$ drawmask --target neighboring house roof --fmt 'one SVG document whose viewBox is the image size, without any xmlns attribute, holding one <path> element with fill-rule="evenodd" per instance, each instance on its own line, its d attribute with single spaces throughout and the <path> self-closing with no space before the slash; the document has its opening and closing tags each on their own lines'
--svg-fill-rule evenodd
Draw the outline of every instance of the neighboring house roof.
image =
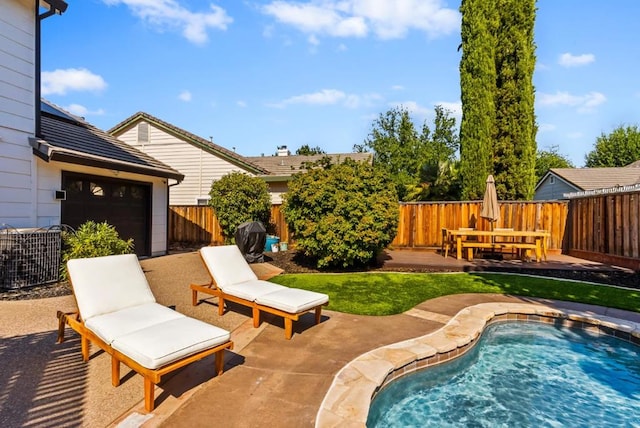
<svg viewBox="0 0 640 428">
<path fill-rule="evenodd" d="M 552 174 L 560 178 L 580 190 L 590 190 L 637 184 L 640 183 L 640 168 L 628 167 L 631 165 L 625 167 L 581 168 L 556 168 L 550 169 L 540 182 L 536 188 L 542 184 L 548 176 Z"/>
<path fill-rule="evenodd" d="M 342 154 L 331 154 L 309 155 L 292 155 L 280 156 L 276 155 L 272 156 L 248 157 L 246 159 L 268 171 L 274 176 L 283 177 L 288 177 L 296 173 L 305 171 L 303 163 L 310 162 L 315 162 L 327 156 L 331 157 L 333 162 L 337 163 L 349 158 L 355 161 L 366 161 L 371 162 L 373 157 L 372 153 L 346 153 Z"/>
<path fill-rule="evenodd" d="M 144 112 L 137 112 L 108 130 L 110 134 L 115 135 L 119 134 L 135 126 L 142 121 L 149 123 L 169 134 L 205 151 L 223 159 L 250 172 L 260 175 L 270 174 L 269 172 L 261 167 L 249 161 L 244 157 L 236 153 L 214 143 Z"/>
<path fill-rule="evenodd" d="M 181 182 L 185 177 L 180 172 L 150 156 L 134 148 L 90 124 L 83 119 L 66 111 L 46 100 L 41 100 L 41 125 L 42 139 L 32 139 L 31 144 L 34 149 L 34 153 L 46 161 L 57 161 L 142 174 L 147 175 L 174 179 Z"/>
</svg>

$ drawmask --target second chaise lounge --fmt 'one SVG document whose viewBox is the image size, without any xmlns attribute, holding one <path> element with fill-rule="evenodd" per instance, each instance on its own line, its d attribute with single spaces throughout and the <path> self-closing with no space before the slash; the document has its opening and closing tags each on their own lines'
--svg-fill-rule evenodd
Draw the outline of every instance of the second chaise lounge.
<svg viewBox="0 0 640 428">
<path fill-rule="evenodd" d="M 291 339 L 293 332 L 293 321 L 297 321 L 301 315 L 310 311 L 315 311 L 315 320 L 316 324 L 320 323 L 322 307 L 328 305 L 329 295 L 296 288 L 290 288 L 259 279 L 249 265 L 236 245 L 203 247 L 200 251 L 201 257 L 212 279 L 210 283 L 205 285 L 191 284 L 193 306 L 198 304 L 198 291 L 218 297 L 218 304 L 219 314 L 223 316 L 225 300 L 231 301 L 252 308 L 253 325 L 257 328 L 260 324 L 260 312 L 267 312 L 284 318 L 285 334 L 286 339 Z"/>
</svg>

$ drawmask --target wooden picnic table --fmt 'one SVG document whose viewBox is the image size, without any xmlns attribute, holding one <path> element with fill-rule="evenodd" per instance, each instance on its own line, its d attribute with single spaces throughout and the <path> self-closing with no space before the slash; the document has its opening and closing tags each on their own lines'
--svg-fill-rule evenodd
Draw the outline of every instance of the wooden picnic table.
<svg viewBox="0 0 640 428">
<path fill-rule="evenodd" d="M 547 244 L 547 240 L 550 236 L 550 232 L 542 230 L 536 231 L 530 231 L 506 229 L 485 230 L 465 229 L 457 229 L 453 230 L 447 229 L 445 234 L 443 234 L 443 239 L 455 240 L 457 255 L 457 259 L 462 259 L 463 250 L 467 248 L 467 256 L 468 260 L 473 260 L 473 250 L 476 248 L 486 248 L 490 249 L 505 248 L 512 248 L 518 250 L 524 256 L 530 250 L 534 250 L 537 262 L 541 261 L 543 257 L 546 261 Z M 469 240 L 468 237 L 485 237 L 490 238 L 487 240 Z M 444 241 L 443 246 L 448 245 Z M 534 240 L 530 243 L 528 239 Z"/>
</svg>

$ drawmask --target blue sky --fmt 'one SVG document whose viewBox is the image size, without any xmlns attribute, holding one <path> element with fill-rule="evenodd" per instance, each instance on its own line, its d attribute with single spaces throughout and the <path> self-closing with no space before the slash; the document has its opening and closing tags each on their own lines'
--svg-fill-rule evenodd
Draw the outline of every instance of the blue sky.
<svg viewBox="0 0 640 428">
<path fill-rule="evenodd" d="M 181 0 L 70 0 L 66 14 L 45 19 L 42 25 L 42 96 L 106 130 L 140 110 L 246 156 L 271 155 L 283 144 L 293 152 L 302 145 L 318 146 L 330 154 L 348 152 L 367 137 L 377 116 L 400 104 L 409 109 L 419 130 L 424 120 L 432 127 L 434 105 L 442 105 L 460 119 L 459 59 L 460 27 L 459 0 L 311 0 L 307 1 Z M 640 125 L 640 52 L 637 35 L 640 0 L 539 0 L 535 31 L 537 65 L 534 77 L 539 148 L 547 149 L 554 145 L 577 166 L 584 166 L 584 155 L 592 149 L 597 138 L 621 125 Z"/>
</svg>

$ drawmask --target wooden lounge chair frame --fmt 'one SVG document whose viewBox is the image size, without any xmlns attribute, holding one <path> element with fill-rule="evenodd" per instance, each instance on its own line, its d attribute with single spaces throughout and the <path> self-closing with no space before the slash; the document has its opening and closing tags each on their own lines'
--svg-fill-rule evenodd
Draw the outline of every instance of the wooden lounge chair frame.
<svg viewBox="0 0 640 428">
<path fill-rule="evenodd" d="M 293 334 L 293 321 L 297 321 L 301 315 L 313 310 L 315 313 L 315 324 L 319 324 L 321 320 L 322 306 L 327 306 L 328 302 L 306 310 L 296 313 L 292 313 L 280 310 L 279 309 L 259 304 L 255 302 L 225 293 L 217 286 L 213 277 L 207 268 L 207 270 L 210 280 L 207 284 L 190 284 L 190 288 L 192 292 L 192 305 L 195 306 L 199 303 L 198 298 L 198 292 L 208 294 L 218 298 L 218 313 L 221 317 L 224 314 L 225 300 L 231 301 L 251 308 L 252 310 L 253 327 L 258 328 L 261 323 L 261 311 L 278 316 L 283 317 L 285 330 L 285 339 L 290 340 Z M 206 263 L 201 253 L 199 253 L 203 263 L 206 267 Z"/>
<path fill-rule="evenodd" d="M 233 350 L 233 342 L 229 341 L 213 348 L 208 349 L 173 362 L 157 369 L 151 369 L 144 367 L 135 361 L 111 347 L 91 331 L 85 327 L 78 312 L 66 313 L 58 310 L 58 336 L 57 343 L 63 343 L 65 339 L 64 333 L 66 325 L 78 333 L 81 339 L 81 350 L 83 362 L 89 362 L 90 344 L 92 342 L 111 356 L 111 370 L 112 384 L 115 388 L 120 385 L 120 363 L 124 364 L 139 374 L 144 378 L 144 405 L 147 412 L 153 411 L 155 407 L 154 391 L 155 385 L 161 381 L 162 376 L 215 353 L 215 375 L 221 375 L 224 370 L 224 349 Z"/>
<path fill-rule="evenodd" d="M 144 378 L 144 405 L 147 412 L 153 411 L 155 407 L 154 393 L 156 384 L 160 383 L 162 376 L 174 371 L 210 355 L 215 355 L 215 375 L 222 375 L 224 368 L 224 350 L 233 350 L 233 342 L 229 340 L 217 346 L 205 349 L 154 369 L 146 368 L 131 358 L 115 349 L 86 327 L 78 311 L 66 313 L 58 310 L 57 314 L 58 322 L 58 332 L 57 343 L 63 343 L 65 339 L 65 326 L 67 325 L 80 335 L 82 358 L 84 362 L 89 362 L 90 344 L 92 342 L 111 356 L 111 372 L 112 384 L 115 388 L 120 385 L 120 363 L 124 364 L 139 374 Z"/>
</svg>

